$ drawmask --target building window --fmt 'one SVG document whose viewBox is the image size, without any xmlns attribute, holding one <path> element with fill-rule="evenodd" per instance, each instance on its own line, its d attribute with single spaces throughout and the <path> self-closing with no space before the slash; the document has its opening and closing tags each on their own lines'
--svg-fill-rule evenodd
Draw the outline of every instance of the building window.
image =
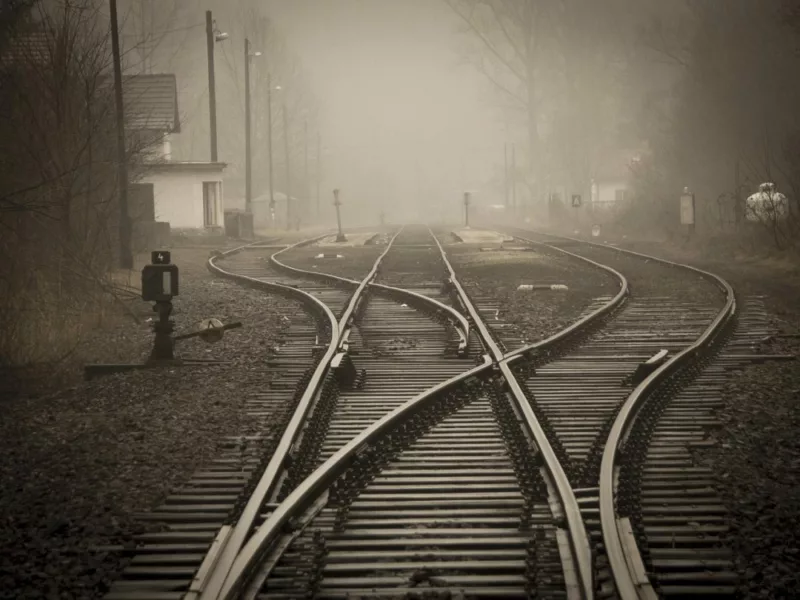
<svg viewBox="0 0 800 600">
<path fill-rule="evenodd" d="M 203 194 L 204 224 L 205 227 L 214 227 L 219 225 L 218 220 L 218 211 L 220 203 L 221 189 L 221 182 L 217 181 L 211 182 L 203 182 Z"/>
<path fill-rule="evenodd" d="M 624 189 L 616 189 L 615 192 L 615 202 L 618 203 L 623 203 L 626 199 L 626 190 Z"/>
</svg>

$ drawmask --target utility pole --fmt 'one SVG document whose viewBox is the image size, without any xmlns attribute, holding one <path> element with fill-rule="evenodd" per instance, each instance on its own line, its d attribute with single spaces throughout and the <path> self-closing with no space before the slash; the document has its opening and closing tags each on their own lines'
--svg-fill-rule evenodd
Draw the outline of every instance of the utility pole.
<svg viewBox="0 0 800 600">
<path fill-rule="evenodd" d="M 110 14 L 115 94 L 118 162 L 117 183 L 119 190 L 119 222 L 120 266 L 124 269 L 133 269 L 133 258 L 131 246 L 131 224 L 128 209 L 128 178 L 126 148 L 124 126 L 125 128 L 121 64 L 116 0 L 110 0 Z"/>
<path fill-rule="evenodd" d="M 274 191 L 273 151 L 272 114 L 272 91 L 271 74 L 267 73 L 267 116 L 268 122 L 267 126 L 268 130 L 268 166 L 269 182 L 270 204 L 270 210 L 272 218 L 274 219 L 275 204 Z"/>
<path fill-rule="evenodd" d="M 308 151 L 308 122 L 306 118 L 304 122 L 304 196 L 305 213 L 310 213 L 309 207 L 310 203 L 310 195 L 309 174 Z"/>
<path fill-rule="evenodd" d="M 245 213 L 252 213 L 252 197 L 251 130 L 250 88 L 250 74 L 249 70 L 250 54 L 250 46 L 249 39 L 245 38 L 244 43 L 244 58 L 245 64 L 244 68 L 245 76 L 245 136 L 246 184 L 245 207 Z"/>
<path fill-rule="evenodd" d="M 509 172 L 508 149 L 508 144 L 507 141 L 504 145 L 504 185 L 505 201 L 504 203 L 507 211 L 509 207 Z"/>
<path fill-rule="evenodd" d="M 206 26 L 208 66 L 209 100 L 210 122 L 210 132 L 211 162 L 218 162 L 217 136 L 216 107 L 215 75 L 214 52 L 214 35 L 212 13 L 211 11 L 206 11 Z"/>
<path fill-rule="evenodd" d="M 284 135 L 285 149 L 286 171 L 287 180 L 286 183 L 287 220 L 287 230 L 291 230 L 292 226 L 292 218 L 294 215 L 291 202 L 291 173 L 289 139 L 288 114 L 285 98 L 284 97 L 283 106 L 283 115 Z"/>
<path fill-rule="evenodd" d="M 316 183 L 316 207 L 317 219 L 319 222 L 320 216 L 320 195 L 321 173 L 321 136 L 319 131 L 317 131 L 317 148 Z"/>
<path fill-rule="evenodd" d="M 464 192 L 464 196 L 465 218 L 465 227 L 469 227 L 469 216 L 470 196 L 470 192 Z"/>
</svg>

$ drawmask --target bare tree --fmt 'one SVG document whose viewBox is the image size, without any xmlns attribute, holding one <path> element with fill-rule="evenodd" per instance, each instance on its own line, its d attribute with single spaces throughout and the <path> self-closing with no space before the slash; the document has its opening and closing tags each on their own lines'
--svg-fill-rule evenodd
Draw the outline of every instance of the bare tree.
<svg viewBox="0 0 800 600">
<path fill-rule="evenodd" d="M 24 363 L 63 358 L 75 347 L 90 307 L 96 307 L 106 293 L 115 292 L 109 276 L 115 260 L 118 207 L 114 157 L 115 139 L 114 105 L 109 82 L 110 55 L 107 20 L 93 0 L 73 0 L 60 6 L 41 4 L 34 8 L 29 18 L 12 29 L 0 65 L 0 155 L 0 230 L 0 252 L 5 259 L 0 262 L 0 317 L 8 324 L 0 338 L 0 363 Z M 128 149 L 128 161 L 135 164 L 148 150 L 134 143 Z"/>
</svg>

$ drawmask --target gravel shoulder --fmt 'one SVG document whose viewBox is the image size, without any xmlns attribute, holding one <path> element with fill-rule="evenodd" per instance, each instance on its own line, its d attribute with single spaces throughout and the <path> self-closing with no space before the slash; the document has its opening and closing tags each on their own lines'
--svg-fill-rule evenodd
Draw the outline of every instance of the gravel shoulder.
<svg viewBox="0 0 800 600">
<path fill-rule="evenodd" d="M 180 342 L 176 350 L 183 356 L 221 359 L 227 365 L 152 370 L 113 375 L 81 383 L 53 395 L 7 400 L 0 407 L 0 598 L 100 598 L 124 565 L 120 556 L 92 550 L 101 546 L 129 543 L 134 535 L 145 530 L 134 514 L 150 509 L 197 468 L 214 457 L 224 436 L 249 433 L 242 409 L 247 394 L 262 388 L 269 375 L 259 364 L 291 322 L 285 315 L 299 310 L 298 304 L 216 279 L 206 269 L 207 249 L 173 249 L 173 261 L 181 268 L 181 295 L 174 300 L 177 332 L 193 330 L 202 318 L 215 317 L 225 322 L 240 320 L 244 327 L 228 333 L 222 341 L 209 347 L 197 339 Z M 122 318 L 93 333 L 79 349 L 79 356 L 88 362 L 140 361 L 147 357 L 152 335 L 147 324 L 138 325 Z M 151 314 L 147 305 L 139 300 L 137 309 L 144 318 Z"/>
</svg>

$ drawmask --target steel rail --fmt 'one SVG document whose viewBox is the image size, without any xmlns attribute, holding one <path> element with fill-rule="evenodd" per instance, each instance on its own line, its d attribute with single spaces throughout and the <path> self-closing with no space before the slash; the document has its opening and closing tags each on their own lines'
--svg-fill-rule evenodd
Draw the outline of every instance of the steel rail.
<svg viewBox="0 0 800 600">
<path fill-rule="evenodd" d="M 456 288 L 471 318 L 490 350 L 494 360 L 498 365 L 511 390 L 515 402 L 524 416 L 528 430 L 533 437 L 544 459 L 544 463 L 554 483 L 564 511 L 568 529 L 572 555 L 579 578 L 578 585 L 584 598 L 589 599 L 594 597 L 593 575 L 591 548 L 577 500 L 564 470 L 557 458 L 550 443 L 522 389 L 510 368 L 504 360 L 504 356 L 458 280 L 454 271 L 447 258 L 446 252 L 435 235 L 431 232 L 449 272 L 451 281 Z"/>
<path fill-rule="evenodd" d="M 555 250 L 569 256 L 583 261 L 608 272 L 616 278 L 620 285 L 620 289 L 614 297 L 602 306 L 565 328 L 545 339 L 525 346 L 505 354 L 503 362 L 508 363 L 521 355 L 546 348 L 568 337 L 594 321 L 616 309 L 625 301 L 629 294 L 629 285 L 627 280 L 621 273 L 610 267 L 568 251 L 551 245 L 515 235 L 517 239 L 529 243 L 545 246 L 550 249 Z"/>
<path fill-rule="evenodd" d="M 302 396 L 264 472 L 256 485 L 235 525 L 223 527 L 216 537 L 193 581 L 189 591 L 183 598 L 190 600 L 197 598 L 216 598 L 220 592 L 235 560 L 250 533 L 264 503 L 273 492 L 290 451 L 315 400 L 331 362 L 339 351 L 345 331 L 354 313 L 363 291 L 371 279 L 376 275 L 378 266 L 391 247 L 401 228 L 389 242 L 385 251 L 378 257 L 369 273 L 354 292 L 341 318 L 338 322 L 330 309 L 312 295 L 292 287 L 279 284 L 267 284 L 256 279 L 226 272 L 214 264 L 216 259 L 231 255 L 257 243 L 238 248 L 210 259 L 209 266 L 215 272 L 250 283 L 256 282 L 272 289 L 291 290 L 302 297 L 312 298 L 314 302 L 324 307 L 325 313 L 332 322 L 331 341 Z M 288 246 L 270 256 L 273 263 L 282 264 L 275 257 L 294 248 L 309 244 L 328 236 L 324 235 Z"/>
<path fill-rule="evenodd" d="M 223 587 L 218 595 L 207 597 L 222 600 L 232 600 L 242 589 L 255 566 L 281 534 L 284 528 L 293 517 L 297 517 L 325 493 L 330 486 L 347 468 L 358 453 L 387 432 L 393 429 L 433 402 L 442 393 L 491 368 L 494 362 L 486 354 L 482 364 L 437 385 L 419 394 L 365 429 L 332 456 L 299 485 L 275 510 L 247 542 L 234 562 Z"/>
<path fill-rule="evenodd" d="M 203 591 L 215 586 L 222 570 L 222 566 L 233 561 L 247 533 L 258 513 L 258 509 L 274 488 L 279 473 L 320 388 L 331 362 L 337 351 L 341 333 L 338 321 L 328 306 L 308 292 L 286 285 L 261 280 L 227 271 L 218 265 L 217 261 L 256 246 L 262 242 L 254 242 L 219 254 L 209 259 L 207 265 L 211 272 L 229 279 L 296 298 L 320 311 L 326 318 L 331 330 L 331 339 L 325 353 L 321 358 L 264 472 L 251 496 L 256 502 L 248 501 L 236 526 L 224 525 L 215 537 L 184 598 L 190 600 L 200 597 Z M 280 252 L 309 242 L 305 240 L 289 246 Z"/>
<path fill-rule="evenodd" d="M 466 348 L 469 340 L 469 334 L 470 328 L 468 320 L 460 313 L 453 308 L 437 300 L 409 290 L 370 281 L 369 286 L 413 299 L 422 303 L 427 303 L 432 305 L 441 312 L 445 313 L 453 325 L 460 339 L 459 343 L 460 347 Z M 307 270 L 291 266 L 277 259 L 277 256 L 289 250 L 323 238 L 328 236 L 324 236 L 311 240 L 307 240 L 286 248 L 272 255 L 269 260 L 274 266 L 298 276 L 311 277 L 345 285 L 356 286 L 360 283 L 356 280 L 327 273 Z M 392 238 L 392 242 L 398 236 L 400 231 Z"/>
<path fill-rule="evenodd" d="M 657 596 L 647 575 L 636 566 L 643 564 L 637 544 L 623 544 L 615 507 L 615 474 L 618 467 L 618 452 L 621 444 L 625 442 L 635 424 L 636 418 L 650 391 L 676 370 L 699 355 L 736 313 L 736 301 L 733 288 L 721 277 L 702 269 L 630 250 L 564 236 L 542 234 L 615 251 L 679 268 L 690 270 L 715 283 L 725 294 L 726 302 L 713 321 L 693 344 L 671 358 L 652 373 L 633 390 L 624 403 L 610 431 L 601 459 L 599 500 L 601 525 L 604 545 L 619 597 L 623 600 L 647 599 L 654 600 Z"/>
</svg>

